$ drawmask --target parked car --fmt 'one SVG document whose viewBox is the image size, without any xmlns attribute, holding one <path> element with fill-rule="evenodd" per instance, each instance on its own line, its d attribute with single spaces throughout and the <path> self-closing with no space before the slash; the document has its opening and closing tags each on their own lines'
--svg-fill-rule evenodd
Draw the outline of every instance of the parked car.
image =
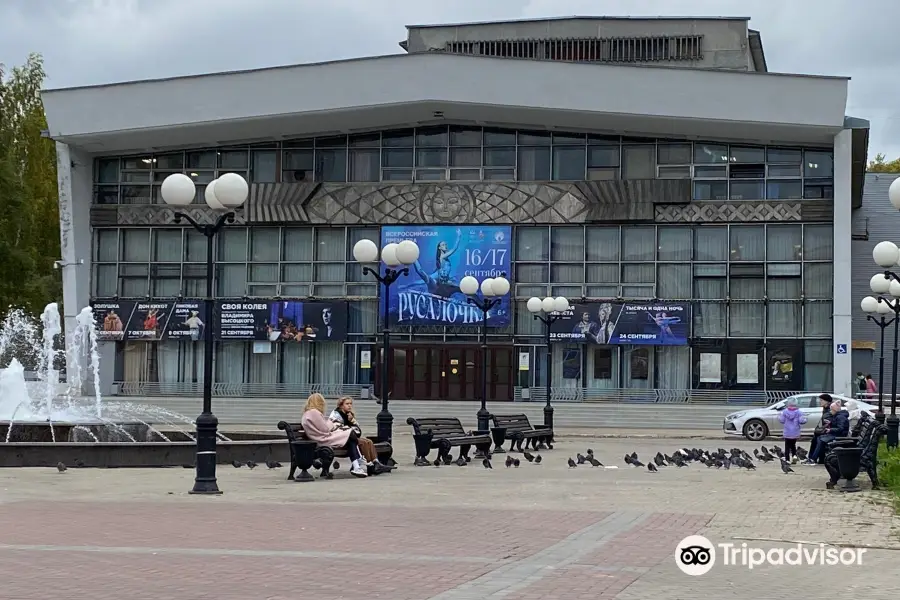
<svg viewBox="0 0 900 600">
<path fill-rule="evenodd" d="M 779 402 L 766 407 L 737 411 L 726 416 L 723 425 L 723 432 L 730 435 L 741 435 L 751 441 L 760 441 L 769 436 L 781 436 L 784 427 L 778 420 L 779 413 L 786 408 L 789 401 L 793 400 L 801 411 L 807 416 L 807 422 L 802 426 L 801 435 L 812 435 L 815 428 L 820 420 L 822 412 L 818 399 L 819 393 L 811 392 L 791 396 Z M 859 409 L 873 414 L 877 407 L 861 400 L 855 400 Z M 839 400 L 843 406 L 853 398 L 832 393 L 833 400 Z"/>
</svg>

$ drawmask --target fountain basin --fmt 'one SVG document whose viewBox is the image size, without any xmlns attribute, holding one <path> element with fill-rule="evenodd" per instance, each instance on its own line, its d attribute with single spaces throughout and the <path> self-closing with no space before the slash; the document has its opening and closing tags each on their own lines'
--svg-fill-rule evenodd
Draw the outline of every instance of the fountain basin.
<svg viewBox="0 0 900 600">
<path fill-rule="evenodd" d="M 54 435 L 57 442 L 149 442 L 162 440 L 158 434 L 152 432 L 147 424 L 134 422 L 115 423 L 115 427 L 101 421 L 69 422 L 52 422 L 52 432 L 50 421 L 20 421 L 12 421 L 12 432 L 9 437 L 9 442 L 54 442 Z M 0 421 L 0 445 L 6 440 L 11 421 Z"/>
<path fill-rule="evenodd" d="M 60 461 L 70 468 L 130 468 L 177 467 L 195 464 L 196 446 L 195 442 L 102 442 L 98 443 L 70 442 L 12 442 L 0 444 L 0 468 L 17 467 L 56 467 Z M 261 465 L 267 460 L 282 462 L 287 467 L 290 463 L 290 450 L 286 439 L 217 442 L 217 464 L 229 464 L 235 460 L 241 462 L 254 461 Z"/>
</svg>

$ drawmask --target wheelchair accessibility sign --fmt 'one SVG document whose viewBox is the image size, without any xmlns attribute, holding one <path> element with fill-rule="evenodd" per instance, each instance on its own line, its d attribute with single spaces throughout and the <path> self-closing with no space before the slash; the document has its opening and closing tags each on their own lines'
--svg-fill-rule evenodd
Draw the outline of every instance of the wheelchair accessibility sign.
<svg viewBox="0 0 900 600">
<path fill-rule="evenodd" d="M 837 344 L 836 347 L 836 353 L 840 355 L 845 354 L 847 354 L 847 344 Z"/>
</svg>

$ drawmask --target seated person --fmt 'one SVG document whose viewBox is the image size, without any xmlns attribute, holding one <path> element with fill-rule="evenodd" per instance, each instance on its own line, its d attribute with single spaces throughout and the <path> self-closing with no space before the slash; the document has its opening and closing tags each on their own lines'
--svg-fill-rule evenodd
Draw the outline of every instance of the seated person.
<svg viewBox="0 0 900 600">
<path fill-rule="evenodd" d="M 357 436 L 359 441 L 359 449 L 367 464 L 376 474 L 390 469 L 391 468 L 379 462 L 373 440 L 362 435 L 361 428 L 357 420 L 353 411 L 353 402 L 352 398 L 346 396 L 339 399 L 335 408 L 329 416 L 330 420 L 347 427 L 351 428 Z"/>
<path fill-rule="evenodd" d="M 320 393 L 314 393 L 308 398 L 301 421 L 303 429 L 309 439 L 315 441 L 318 445 L 334 448 L 345 448 L 351 460 L 351 474 L 357 477 L 367 477 L 367 471 L 360 462 L 359 439 L 355 431 L 350 428 L 334 422 L 325 417 L 325 399 Z"/>
<path fill-rule="evenodd" d="M 822 416 L 814 431 L 809 450 L 809 454 L 812 454 L 816 447 L 818 439 L 828 425 L 832 417 L 830 410 L 830 407 L 833 402 L 831 395 L 823 392 L 818 398 L 822 411 Z M 810 464 L 814 461 L 807 460 L 804 464 Z"/>
<path fill-rule="evenodd" d="M 847 437 L 849 434 L 849 413 L 841 407 L 840 402 L 835 402 L 831 405 L 830 410 L 832 417 L 827 426 L 818 437 L 816 445 L 809 457 L 808 462 L 811 464 L 815 464 L 819 458 L 823 458 L 828 444 L 838 437 Z"/>
<path fill-rule="evenodd" d="M 884 425 L 880 424 L 866 412 L 862 412 L 851 437 L 857 438 L 856 446 L 863 449 L 860 459 L 860 466 L 868 475 L 871 481 L 873 490 L 878 488 L 878 483 L 875 460 L 878 442 L 886 429 Z M 840 478 L 840 473 L 838 457 L 834 450 L 830 450 L 825 457 L 825 466 L 831 479 L 825 484 L 828 489 L 833 489 Z"/>
</svg>

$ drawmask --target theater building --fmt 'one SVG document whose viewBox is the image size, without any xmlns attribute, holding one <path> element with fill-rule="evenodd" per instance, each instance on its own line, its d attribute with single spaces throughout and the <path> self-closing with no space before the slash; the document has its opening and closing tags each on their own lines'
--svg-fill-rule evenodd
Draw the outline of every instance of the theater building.
<svg viewBox="0 0 900 600">
<path fill-rule="evenodd" d="M 409 27 L 403 54 L 169 79 L 45 91 L 43 98 L 58 156 L 65 316 L 70 325 L 79 308 L 93 302 L 102 330 L 100 347 L 111 392 L 126 395 L 195 394 L 202 378 L 202 328 L 214 329 L 216 395 L 273 397 L 305 394 L 313 387 L 354 394 L 377 382 L 380 289 L 350 252 L 357 241 L 417 240 L 421 259 L 391 291 L 392 399 L 477 399 L 481 375 L 480 320 L 456 287 L 465 274 L 482 279 L 504 272 L 512 283 L 510 295 L 489 315 L 487 393 L 491 400 L 543 399 L 546 385 L 544 328 L 524 307 L 530 297 L 566 296 L 574 309 L 553 328 L 553 396 L 572 400 L 761 397 L 804 389 L 850 391 L 851 369 L 850 215 L 863 190 L 869 124 L 845 115 L 848 78 L 768 73 L 760 35 L 743 19 L 564 19 Z M 216 241 L 215 314 L 207 314 L 199 300 L 205 292 L 206 239 L 176 220 L 160 198 L 160 184 L 170 173 L 187 173 L 199 187 L 193 217 L 207 220 L 203 186 L 225 172 L 238 172 L 251 183 L 248 203 Z"/>
</svg>

